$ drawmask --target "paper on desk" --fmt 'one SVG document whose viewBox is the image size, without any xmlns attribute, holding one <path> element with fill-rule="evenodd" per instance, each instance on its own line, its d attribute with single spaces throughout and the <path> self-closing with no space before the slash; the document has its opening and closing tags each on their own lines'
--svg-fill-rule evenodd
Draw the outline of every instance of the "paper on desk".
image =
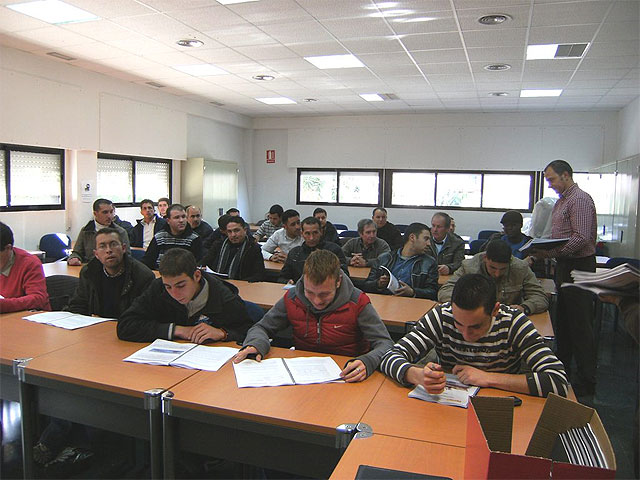
<svg viewBox="0 0 640 480">
<path fill-rule="evenodd" d="M 280 358 L 265 359 L 260 362 L 252 360 L 245 360 L 237 364 L 233 364 L 238 388 L 276 386 L 302 384 L 325 383 L 340 380 L 339 374 L 341 370 L 331 357 L 299 357 L 286 359 Z"/>
<path fill-rule="evenodd" d="M 340 375 L 341 369 L 331 357 L 298 357 L 294 358 L 285 359 L 286 364 L 296 384 L 303 384 L 324 383 L 337 381 L 341 381 Z"/>
<path fill-rule="evenodd" d="M 173 361 L 188 351 L 196 347 L 198 344 L 188 343 L 179 343 L 161 339 L 158 339 L 149 345 L 137 351 L 133 354 L 123 360 L 129 362 L 168 366 Z"/>
<path fill-rule="evenodd" d="M 459 380 L 455 374 L 446 374 L 447 380 L 445 390 L 440 394 L 431 394 L 427 392 L 425 388 L 421 385 L 416 386 L 408 395 L 411 398 L 416 398 L 425 401 L 464 408 L 468 407 L 469 398 L 475 395 L 478 391 L 479 387 L 466 385 Z"/>
<path fill-rule="evenodd" d="M 199 345 L 192 343 L 180 343 L 161 339 L 157 339 L 151 344 L 139 350 L 123 360 L 129 362 L 150 364 L 154 365 L 171 366 L 210 371 L 216 371 L 238 352 L 237 348 Z"/>
<path fill-rule="evenodd" d="M 115 321 L 115 319 L 89 316 L 67 312 L 55 311 L 57 312 L 45 312 L 23 317 L 24 319 L 38 323 L 47 324 L 53 326 L 72 330 L 89 326 L 108 321 Z"/>
</svg>

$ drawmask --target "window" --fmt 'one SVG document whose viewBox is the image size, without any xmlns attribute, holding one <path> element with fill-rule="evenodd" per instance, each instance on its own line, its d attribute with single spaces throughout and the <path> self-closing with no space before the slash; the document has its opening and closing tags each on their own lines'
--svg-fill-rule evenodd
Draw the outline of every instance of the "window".
<svg viewBox="0 0 640 480">
<path fill-rule="evenodd" d="M 594 201 L 598 215 L 609 215 L 614 214 L 614 205 L 616 186 L 616 177 L 615 173 L 595 173 L 573 172 L 573 180 L 578 184 L 581 189 L 590 194 Z M 543 177 L 543 197 L 547 197 L 558 198 L 558 194 L 549 187 L 548 183 Z"/>
<path fill-rule="evenodd" d="M 297 204 L 311 204 L 362 205 L 372 206 L 379 204 L 381 196 L 382 178 L 382 170 L 377 170 L 316 169 L 298 169 Z"/>
<path fill-rule="evenodd" d="M 148 198 L 156 201 L 161 197 L 170 197 L 171 183 L 171 160 L 142 158 L 114 155 L 98 154 L 97 171 L 97 196 L 101 198 L 107 198 L 119 206 L 137 205 L 141 200 Z"/>
<path fill-rule="evenodd" d="M 435 205 L 435 173 L 400 171 L 395 171 L 390 174 L 391 180 L 391 203 L 395 206 L 417 206 L 426 207 Z"/>
<path fill-rule="evenodd" d="M 436 205 L 446 207 L 456 207 L 477 208 L 481 208 L 482 184 L 482 175 L 478 173 L 439 173 L 436 178 Z"/>
<path fill-rule="evenodd" d="M 0 209 L 7 211 L 64 209 L 64 150 L 8 145 L 0 145 Z"/>
</svg>

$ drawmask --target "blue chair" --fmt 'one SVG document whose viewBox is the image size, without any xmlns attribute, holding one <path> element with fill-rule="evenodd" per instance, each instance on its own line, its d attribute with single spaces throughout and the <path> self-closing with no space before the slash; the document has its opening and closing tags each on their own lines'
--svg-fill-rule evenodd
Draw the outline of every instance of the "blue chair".
<svg viewBox="0 0 640 480">
<path fill-rule="evenodd" d="M 605 265 L 608 268 L 612 268 L 616 267 L 625 263 L 629 263 L 637 268 L 640 268 L 640 260 L 635 258 L 625 257 L 615 257 L 608 260 Z"/>
<path fill-rule="evenodd" d="M 245 300 L 243 300 L 246 306 L 249 316 L 254 324 L 261 320 L 265 313 L 262 307 L 261 307 L 255 303 Z"/>
<path fill-rule="evenodd" d="M 474 255 L 478 253 L 479 253 L 482 246 L 485 242 L 487 240 L 479 239 L 475 239 L 477 240 L 473 240 L 469 243 L 470 251 L 470 255 Z"/>
<path fill-rule="evenodd" d="M 134 249 L 130 249 L 130 253 L 133 259 L 134 258 L 136 260 L 141 261 L 144 256 L 146 252 L 144 250 L 136 249 L 138 248 Z"/>
<path fill-rule="evenodd" d="M 71 248 L 71 240 L 69 236 L 63 233 L 50 233 L 41 237 L 38 247 L 38 249 L 45 252 L 45 259 L 44 263 L 52 262 L 64 258 L 68 255 L 67 250 Z"/>
<path fill-rule="evenodd" d="M 486 240 L 492 235 L 501 232 L 494 230 L 483 230 L 478 233 L 478 240 Z"/>
<path fill-rule="evenodd" d="M 404 234 L 409 225 L 406 224 L 395 224 L 396 228 L 400 231 L 400 233 Z"/>
<path fill-rule="evenodd" d="M 341 238 L 355 238 L 359 236 L 358 232 L 353 230 L 345 230 L 341 232 L 340 231 L 339 236 Z"/>
<path fill-rule="evenodd" d="M 338 230 L 348 230 L 348 229 L 347 225 L 338 223 L 335 223 L 333 224 L 337 231 Z"/>
</svg>

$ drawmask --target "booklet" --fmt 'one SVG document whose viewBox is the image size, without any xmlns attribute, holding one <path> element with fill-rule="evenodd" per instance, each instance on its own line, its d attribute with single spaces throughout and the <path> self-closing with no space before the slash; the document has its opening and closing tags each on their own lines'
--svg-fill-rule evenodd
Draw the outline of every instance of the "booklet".
<svg viewBox="0 0 640 480">
<path fill-rule="evenodd" d="M 44 312 L 22 317 L 23 319 L 35 322 L 72 330 L 89 326 L 108 321 L 114 321 L 117 319 L 109 318 L 95 317 L 61 311 L 54 311 L 52 312 Z"/>
<path fill-rule="evenodd" d="M 230 347 L 208 346 L 189 343 L 180 343 L 161 339 L 157 339 L 151 344 L 145 347 L 126 358 L 122 361 L 155 365 L 169 366 L 210 371 L 216 371 L 221 367 L 239 351 L 239 349 Z"/>
<path fill-rule="evenodd" d="M 479 387 L 466 385 L 459 380 L 455 374 L 446 374 L 446 385 L 444 391 L 440 394 L 431 394 L 427 392 L 425 388 L 421 385 L 416 386 L 408 395 L 411 398 L 416 398 L 425 401 L 464 408 L 468 407 L 469 398 L 473 396 L 479 391 Z"/>
<path fill-rule="evenodd" d="M 250 360 L 245 360 L 237 364 L 233 364 L 236 380 L 239 388 L 291 385 L 337 382 L 342 381 L 340 377 L 341 369 L 331 357 L 298 357 L 296 358 L 273 358 L 260 361 Z"/>
<path fill-rule="evenodd" d="M 562 246 L 570 240 L 568 238 L 560 239 L 551 239 L 537 238 L 533 238 L 527 242 L 517 250 L 523 252 L 531 248 L 534 248 L 542 250 L 547 250 Z"/>
<path fill-rule="evenodd" d="M 395 293 L 401 286 L 399 281 L 391 272 L 388 268 L 384 266 L 380 266 L 380 268 L 384 271 L 383 275 L 384 274 L 388 275 L 390 279 L 388 284 L 386 288 L 392 293 Z"/>
</svg>

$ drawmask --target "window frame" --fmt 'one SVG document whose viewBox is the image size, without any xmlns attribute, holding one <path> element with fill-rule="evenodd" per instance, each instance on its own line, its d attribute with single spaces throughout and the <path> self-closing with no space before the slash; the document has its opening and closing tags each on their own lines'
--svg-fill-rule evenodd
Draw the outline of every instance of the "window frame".
<svg viewBox="0 0 640 480">
<path fill-rule="evenodd" d="M 64 210 L 66 203 L 65 173 L 66 153 L 64 149 L 30 146 L 4 143 L 0 143 L 0 150 L 5 151 L 5 183 L 4 187 L 6 188 L 7 203 L 11 203 L 11 151 L 18 151 L 45 154 L 60 155 L 60 204 L 54 204 L 22 205 L 16 206 L 9 205 L 5 206 L 0 206 L 0 212 L 38 211 L 51 210 Z"/>
<path fill-rule="evenodd" d="M 97 157 L 99 159 L 115 160 L 132 161 L 132 189 L 131 194 L 132 202 L 120 202 L 114 203 L 114 206 L 119 207 L 137 207 L 143 199 L 136 201 L 136 162 L 157 163 L 164 163 L 169 165 L 169 198 L 173 197 L 172 191 L 173 183 L 173 171 L 172 167 L 173 163 L 172 159 L 149 157 L 145 157 L 98 152 Z M 152 199 L 156 205 L 157 199 Z"/>
<path fill-rule="evenodd" d="M 384 186 L 384 169 L 350 168 L 297 168 L 296 193 L 296 205 L 312 205 L 335 206 L 343 206 L 370 207 L 379 206 L 383 198 Z M 377 173 L 379 181 L 378 190 L 378 199 L 377 203 L 360 203 L 340 202 L 340 175 L 343 173 L 350 173 L 353 172 L 360 173 L 362 172 Z M 336 197 L 336 202 L 309 202 L 300 200 L 301 189 L 300 184 L 301 176 L 306 172 L 336 172 L 336 184 L 337 188 Z"/>
</svg>

